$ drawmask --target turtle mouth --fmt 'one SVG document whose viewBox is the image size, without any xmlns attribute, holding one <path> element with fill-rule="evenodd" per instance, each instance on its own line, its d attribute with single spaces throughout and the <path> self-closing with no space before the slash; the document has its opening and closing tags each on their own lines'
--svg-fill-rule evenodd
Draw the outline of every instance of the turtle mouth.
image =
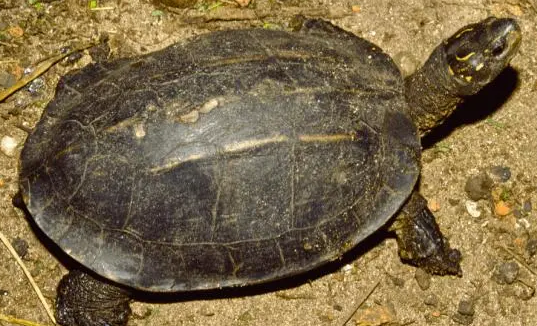
<svg viewBox="0 0 537 326">
<path fill-rule="evenodd" d="M 519 47 L 521 42 L 522 36 L 520 29 L 516 23 L 516 29 L 511 30 L 506 37 L 506 42 L 508 46 L 509 50 L 511 56 L 515 54 L 517 51 Z"/>
</svg>

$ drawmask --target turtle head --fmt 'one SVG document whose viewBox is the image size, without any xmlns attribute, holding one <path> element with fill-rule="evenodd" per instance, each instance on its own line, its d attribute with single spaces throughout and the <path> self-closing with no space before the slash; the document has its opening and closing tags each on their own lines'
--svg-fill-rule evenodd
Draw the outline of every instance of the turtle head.
<svg viewBox="0 0 537 326">
<path fill-rule="evenodd" d="M 521 30 L 515 19 L 490 17 L 483 21 L 463 27 L 451 37 L 443 42 L 449 74 L 453 83 L 452 87 L 459 96 L 467 96 L 475 94 L 491 81 L 507 66 L 519 47 L 521 39 Z"/>
<path fill-rule="evenodd" d="M 405 94 L 408 104 L 408 112 L 417 126 L 422 136 L 446 119 L 464 99 L 476 93 L 498 76 L 509 63 L 518 50 L 521 40 L 521 30 L 515 19 L 490 17 L 477 23 L 471 24 L 462 28 L 435 48 L 426 63 L 413 74 L 405 78 Z"/>
</svg>

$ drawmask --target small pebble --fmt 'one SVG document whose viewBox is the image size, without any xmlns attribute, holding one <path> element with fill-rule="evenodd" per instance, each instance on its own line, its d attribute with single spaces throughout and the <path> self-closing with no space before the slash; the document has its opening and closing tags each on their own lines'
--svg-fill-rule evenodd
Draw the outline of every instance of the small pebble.
<svg viewBox="0 0 537 326">
<path fill-rule="evenodd" d="M 525 201 L 524 200 L 523 206 L 523 210 L 528 213 L 532 211 L 532 204 L 530 200 L 529 199 Z"/>
<path fill-rule="evenodd" d="M 458 309 L 458 313 L 460 313 L 462 315 L 469 316 L 473 316 L 475 313 L 474 302 L 470 300 L 462 300 L 459 302 Z"/>
<path fill-rule="evenodd" d="M 429 294 L 425 297 L 424 302 L 426 305 L 433 306 L 437 306 L 439 302 L 439 299 L 437 295 L 430 293 L 432 294 Z"/>
<path fill-rule="evenodd" d="M 430 288 L 431 282 L 431 275 L 421 269 L 416 269 L 415 276 L 415 278 L 421 290 L 426 290 Z"/>
<path fill-rule="evenodd" d="M 393 284 L 398 287 L 400 288 L 404 287 L 405 283 L 404 279 L 397 277 L 393 277 L 392 280 Z"/>
<path fill-rule="evenodd" d="M 458 199 L 453 198 L 449 198 L 448 201 L 448 203 L 452 206 L 458 206 L 460 202 L 460 200 Z"/>
<path fill-rule="evenodd" d="M 498 284 L 511 284 L 517 279 L 519 272 L 519 267 L 516 262 L 510 261 L 512 262 L 505 262 L 499 265 L 495 271 L 493 277 Z"/>
<path fill-rule="evenodd" d="M 504 216 L 508 215 L 511 211 L 511 209 L 508 205 L 508 204 L 501 200 L 495 204 L 495 211 L 496 215 L 500 216 Z"/>
<path fill-rule="evenodd" d="M 243 312 L 243 313 L 239 315 L 237 319 L 240 323 L 241 324 L 249 324 L 255 320 L 255 317 L 250 310 L 247 310 Z M 321 316 L 321 318 L 323 317 L 325 316 Z"/>
<path fill-rule="evenodd" d="M 452 320 L 456 322 L 457 323 L 464 325 L 471 325 L 473 322 L 473 316 L 465 315 L 463 315 L 457 312 L 452 316 Z"/>
<path fill-rule="evenodd" d="M 12 245 L 16 252 L 20 258 L 24 258 L 28 253 L 29 246 L 27 241 L 18 237 L 17 237 L 12 241 Z"/>
<path fill-rule="evenodd" d="M 28 86 L 28 92 L 32 95 L 38 95 L 40 90 L 44 88 L 45 87 L 45 83 L 43 79 L 44 78 L 38 78 L 34 79 Z"/>
<path fill-rule="evenodd" d="M 0 71 L 0 88 L 8 88 L 12 86 L 16 81 L 16 77 L 13 75 L 5 71 L 1 70 Z"/>
<path fill-rule="evenodd" d="M 153 311 L 151 308 L 136 303 L 131 305 L 132 316 L 139 320 L 148 318 L 152 315 Z"/>
<path fill-rule="evenodd" d="M 341 268 L 342 272 L 347 273 L 345 274 L 351 273 L 354 269 L 354 268 L 353 264 L 347 264 L 345 265 Z"/>
<path fill-rule="evenodd" d="M 533 238 L 530 238 L 527 243 L 525 249 L 527 253 L 528 253 L 530 257 L 534 256 L 537 252 L 537 239 Z"/>
<path fill-rule="evenodd" d="M 466 183 L 465 187 L 465 191 L 470 199 L 477 201 L 481 199 L 486 199 L 489 197 L 493 184 L 493 180 L 485 173 L 481 173 L 481 174 L 474 176 L 469 177 Z"/>
<path fill-rule="evenodd" d="M 30 66 L 28 67 L 27 67 L 23 70 L 23 74 L 26 75 L 28 75 L 32 73 L 35 69 L 34 67 Z"/>
<path fill-rule="evenodd" d="M 208 317 L 214 316 L 215 314 L 215 313 L 209 306 L 205 305 L 203 305 L 200 309 L 199 311 L 200 315 Z"/>
<path fill-rule="evenodd" d="M 15 138 L 8 136 L 3 136 L 0 142 L 0 150 L 6 155 L 10 157 L 14 155 L 15 154 L 15 150 L 18 144 L 18 143 Z"/>
<path fill-rule="evenodd" d="M 481 212 L 478 207 L 478 203 L 474 201 L 468 200 L 464 202 L 466 203 L 465 204 L 467 212 L 473 217 L 476 218 L 481 216 Z"/>
<path fill-rule="evenodd" d="M 535 293 L 535 289 L 533 286 L 529 286 L 521 282 L 517 282 L 514 286 L 515 286 L 515 296 L 520 299 L 524 301 L 526 301 L 534 297 Z"/>
<path fill-rule="evenodd" d="M 511 177 L 511 171 L 509 167 L 499 166 L 493 166 L 491 169 L 491 173 L 495 176 L 499 178 L 500 182 L 504 182 L 508 181 Z"/>
<path fill-rule="evenodd" d="M 516 227 L 518 228 L 522 227 L 526 229 L 529 229 L 531 226 L 530 222 L 525 218 L 521 218 L 516 221 Z"/>
<path fill-rule="evenodd" d="M 70 65 L 75 63 L 80 60 L 83 56 L 83 54 L 81 51 L 77 51 L 68 56 L 64 62 L 62 62 L 66 65 Z"/>
</svg>

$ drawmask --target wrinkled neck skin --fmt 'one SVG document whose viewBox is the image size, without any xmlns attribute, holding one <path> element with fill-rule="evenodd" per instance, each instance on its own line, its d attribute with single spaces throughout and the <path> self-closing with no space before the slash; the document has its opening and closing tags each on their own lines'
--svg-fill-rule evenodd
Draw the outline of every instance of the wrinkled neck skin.
<svg viewBox="0 0 537 326">
<path fill-rule="evenodd" d="M 408 105 L 408 113 L 418 128 L 421 137 L 423 136 L 449 116 L 463 100 L 460 96 L 456 95 L 454 82 L 448 70 L 449 66 L 446 61 L 443 43 L 436 48 L 423 66 L 413 74 L 405 78 L 405 94 Z"/>
</svg>

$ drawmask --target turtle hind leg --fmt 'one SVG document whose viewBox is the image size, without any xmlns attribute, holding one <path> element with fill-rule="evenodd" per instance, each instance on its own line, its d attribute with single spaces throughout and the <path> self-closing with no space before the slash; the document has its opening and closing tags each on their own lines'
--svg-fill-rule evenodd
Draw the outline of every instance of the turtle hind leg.
<svg viewBox="0 0 537 326">
<path fill-rule="evenodd" d="M 396 232 L 399 254 L 402 260 L 418 267 L 432 274 L 443 275 L 456 275 L 461 276 L 462 272 L 460 267 L 461 253 L 456 249 L 450 248 L 448 242 L 443 236 L 433 214 L 427 207 L 426 200 L 415 190 L 405 205 L 404 205 L 391 228 Z"/>
<path fill-rule="evenodd" d="M 56 319 L 60 325 L 79 326 L 122 326 L 127 325 L 128 318 L 131 312 L 129 305 L 130 298 L 127 290 L 99 280 L 88 274 L 78 270 L 73 270 L 63 277 L 58 286 L 58 296 L 56 302 Z"/>
</svg>

